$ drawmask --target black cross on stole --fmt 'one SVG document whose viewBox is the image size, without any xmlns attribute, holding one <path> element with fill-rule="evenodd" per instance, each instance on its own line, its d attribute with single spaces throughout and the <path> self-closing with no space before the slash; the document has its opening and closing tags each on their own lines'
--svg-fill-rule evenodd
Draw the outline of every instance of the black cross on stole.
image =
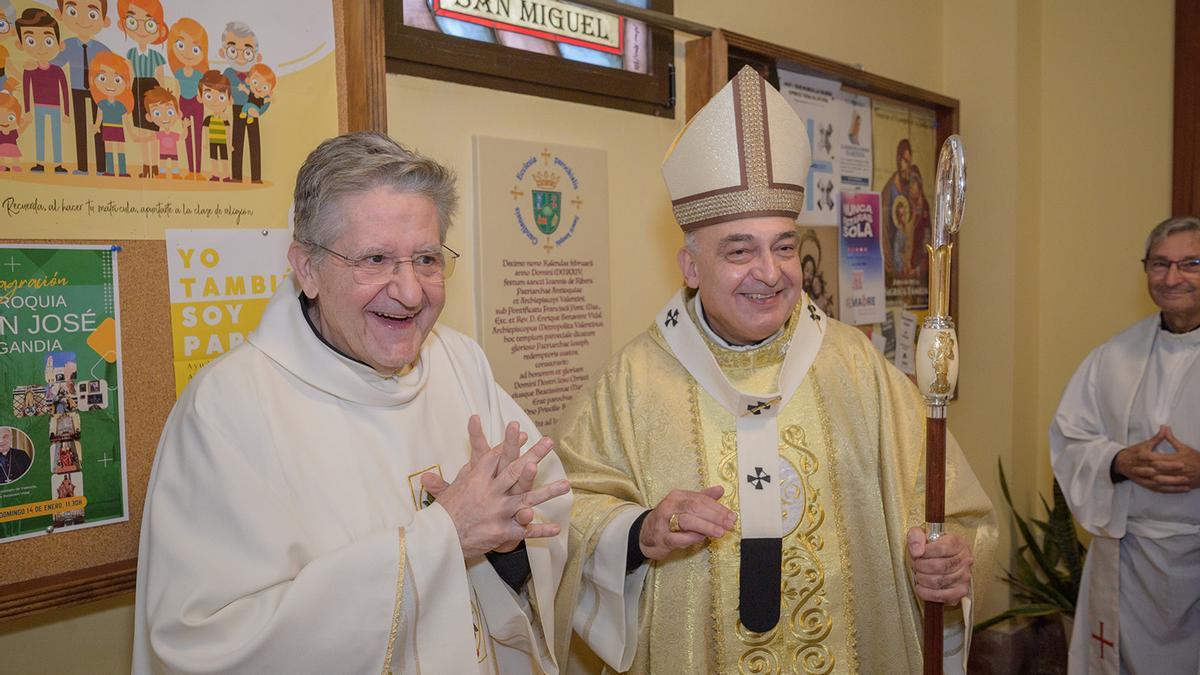
<svg viewBox="0 0 1200 675">
<path fill-rule="evenodd" d="M 767 483 L 771 482 L 771 476 L 763 471 L 763 467 L 755 467 L 755 474 L 753 475 L 747 474 L 747 482 L 753 485 L 756 490 L 763 490 L 763 483 Z"/>
</svg>

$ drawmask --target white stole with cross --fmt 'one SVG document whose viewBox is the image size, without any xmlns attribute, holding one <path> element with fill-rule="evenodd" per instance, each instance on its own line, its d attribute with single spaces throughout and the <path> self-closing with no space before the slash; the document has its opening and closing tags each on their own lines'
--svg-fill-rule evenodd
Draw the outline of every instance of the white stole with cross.
<svg viewBox="0 0 1200 675">
<path fill-rule="evenodd" d="M 819 350 L 828 319 L 804 294 L 800 301 L 807 306 L 807 312 L 794 316 L 798 323 L 787 346 L 777 392 L 747 393 L 735 388 L 722 371 L 695 323 L 688 318 L 684 291 L 680 290 L 659 313 L 656 319 L 661 333 L 674 356 L 705 391 L 736 419 L 738 492 L 742 541 L 742 564 L 740 608 L 742 623 L 756 632 L 764 632 L 774 627 L 779 615 L 780 559 L 766 560 L 755 552 L 778 551 L 783 532 L 780 481 L 776 475 L 779 464 L 778 412 L 793 396 L 806 375 Z M 747 569 L 765 569 L 774 569 L 774 575 L 747 575 Z M 753 604 L 767 607 L 767 615 L 751 616 Z M 769 611 L 773 596 L 773 616 Z"/>
</svg>

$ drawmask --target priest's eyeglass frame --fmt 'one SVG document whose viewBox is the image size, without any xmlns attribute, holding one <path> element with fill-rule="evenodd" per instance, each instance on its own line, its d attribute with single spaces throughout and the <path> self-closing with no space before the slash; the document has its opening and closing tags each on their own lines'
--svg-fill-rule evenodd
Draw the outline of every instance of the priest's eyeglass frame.
<svg viewBox="0 0 1200 675">
<path fill-rule="evenodd" d="M 342 261 L 346 266 L 351 268 L 353 277 L 356 282 L 363 285 L 386 283 L 397 275 L 402 264 L 407 263 L 411 264 L 415 273 L 421 277 L 446 279 L 452 276 L 456 261 L 460 254 L 444 244 L 440 245 L 443 251 L 420 253 L 408 258 L 398 258 L 383 254 L 372 254 L 356 258 L 350 257 L 313 242 L 300 242 L 303 244 L 321 249 Z"/>
<path fill-rule="evenodd" d="M 1180 274 L 1191 276 L 1200 275 L 1200 257 L 1190 257 L 1174 260 L 1161 257 L 1151 257 L 1142 260 L 1146 273 L 1151 276 L 1160 277 L 1167 275 L 1172 266 L 1177 267 Z"/>
</svg>

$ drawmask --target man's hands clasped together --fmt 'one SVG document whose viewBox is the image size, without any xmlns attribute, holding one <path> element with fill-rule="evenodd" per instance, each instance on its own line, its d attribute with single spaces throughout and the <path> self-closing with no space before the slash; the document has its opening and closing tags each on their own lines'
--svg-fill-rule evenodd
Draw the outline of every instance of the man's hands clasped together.
<svg viewBox="0 0 1200 675">
<path fill-rule="evenodd" d="M 467 424 L 472 452 L 471 459 L 459 472 L 453 482 L 447 484 L 438 474 L 428 473 L 421 475 L 422 485 L 449 514 L 456 528 L 464 558 L 470 559 L 492 551 L 505 552 L 513 550 L 525 539 L 557 536 L 561 528 L 556 523 L 534 523 L 534 507 L 570 491 L 566 479 L 534 488 L 539 462 L 553 450 L 553 441 L 547 437 L 542 438 L 523 454 L 520 449 L 528 438 L 515 421 L 507 425 L 503 441 L 494 447 L 489 447 L 478 416 L 472 416 Z"/>
<path fill-rule="evenodd" d="M 1156 434 L 1148 439 L 1121 450 L 1115 457 L 1114 469 L 1140 486 L 1159 493 L 1185 493 L 1200 486 L 1200 453 L 1178 440 L 1168 426 L 1162 426 Z M 1174 453 L 1157 452 L 1153 449 L 1165 439 L 1174 449 Z"/>
</svg>

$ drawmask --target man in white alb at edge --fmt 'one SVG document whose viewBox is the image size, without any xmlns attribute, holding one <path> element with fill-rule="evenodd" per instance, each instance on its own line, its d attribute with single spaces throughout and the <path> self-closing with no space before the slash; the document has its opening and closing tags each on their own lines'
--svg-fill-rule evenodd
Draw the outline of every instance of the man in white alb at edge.
<svg viewBox="0 0 1200 675">
<path fill-rule="evenodd" d="M 1200 324 L 1200 219 L 1189 217 L 1167 219 L 1155 227 L 1147 239 L 1143 262 L 1150 296 L 1161 311 L 1142 320 L 1091 352 L 1068 383 L 1049 433 L 1054 473 L 1078 522 L 1093 535 L 1084 569 L 1069 653 L 1069 671 L 1072 675 L 1165 673 L 1191 675 L 1200 672 L 1200 489 Z"/>
<path fill-rule="evenodd" d="M 457 200 L 452 172 L 379 133 L 360 132 L 325 141 L 308 156 L 296 179 L 294 240 L 287 254 L 293 273 L 271 300 L 258 327 L 243 343 L 199 372 L 175 405 L 161 437 L 146 497 L 138 566 L 133 672 L 260 673 L 557 673 L 553 649 L 553 601 L 564 563 L 571 496 L 553 446 L 495 381 L 479 345 L 437 322 L 456 254 L 443 244 Z"/>
</svg>

